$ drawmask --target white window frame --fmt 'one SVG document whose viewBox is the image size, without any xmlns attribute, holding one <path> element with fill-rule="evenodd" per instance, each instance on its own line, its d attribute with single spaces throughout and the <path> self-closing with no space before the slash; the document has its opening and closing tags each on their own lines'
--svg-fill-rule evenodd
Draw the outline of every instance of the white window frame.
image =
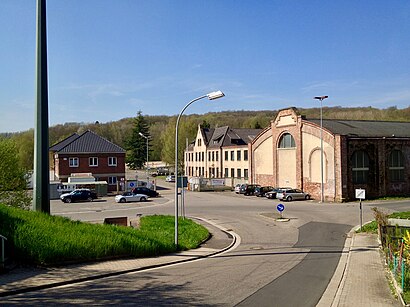
<svg viewBox="0 0 410 307">
<path fill-rule="evenodd" d="M 98 157 L 89 157 L 89 166 L 92 167 L 98 167 Z M 97 163 L 94 163 L 95 162 Z"/>
<path fill-rule="evenodd" d="M 109 176 L 108 179 L 108 184 L 111 185 L 116 185 L 117 183 L 117 177 L 115 176 Z"/>
<path fill-rule="evenodd" d="M 117 166 L 117 157 L 108 157 L 108 166 Z"/>
<path fill-rule="evenodd" d="M 70 157 L 69 160 L 69 167 L 79 167 L 79 158 L 77 157 Z"/>
</svg>

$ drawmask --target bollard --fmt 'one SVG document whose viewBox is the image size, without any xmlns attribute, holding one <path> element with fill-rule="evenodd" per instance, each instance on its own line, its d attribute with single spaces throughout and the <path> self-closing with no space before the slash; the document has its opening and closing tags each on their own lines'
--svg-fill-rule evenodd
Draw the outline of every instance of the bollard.
<svg viewBox="0 0 410 307">
<path fill-rule="evenodd" d="M 404 294 L 404 281 L 405 265 L 405 261 L 403 258 L 401 268 L 401 283 L 402 291 Z"/>
<path fill-rule="evenodd" d="M 7 238 L 1 235 L 0 234 L 1 244 L 1 257 L 0 268 L 4 268 L 5 262 L 5 240 L 7 240 Z"/>
</svg>

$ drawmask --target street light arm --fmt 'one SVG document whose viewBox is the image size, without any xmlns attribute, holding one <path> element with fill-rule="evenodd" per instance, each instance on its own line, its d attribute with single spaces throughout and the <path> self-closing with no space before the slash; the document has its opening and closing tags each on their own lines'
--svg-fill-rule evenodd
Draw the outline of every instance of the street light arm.
<svg viewBox="0 0 410 307">
<path fill-rule="evenodd" d="M 192 100 L 187 104 L 185 106 L 178 115 L 175 128 L 175 173 L 174 171 L 175 177 L 175 245 L 178 246 L 178 128 L 180 119 L 185 110 L 194 102 L 204 98 L 208 98 L 210 100 L 218 99 L 219 98 L 224 97 L 224 93 L 220 91 L 216 91 L 218 92 L 214 92 L 203 95 Z"/>
</svg>

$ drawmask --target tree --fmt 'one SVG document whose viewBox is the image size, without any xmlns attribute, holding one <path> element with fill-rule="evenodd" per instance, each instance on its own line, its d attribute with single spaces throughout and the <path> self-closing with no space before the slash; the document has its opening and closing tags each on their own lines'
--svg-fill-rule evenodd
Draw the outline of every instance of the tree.
<svg viewBox="0 0 410 307">
<path fill-rule="evenodd" d="M 27 194 L 27 178 L 25 170 L 20 164 L 17 147 L 14 141 L 9 139 L 0 140 L 0 203 L 15 207 L 19 207 L 25 209 L 29 208 L 31 200 Z"/>
<path fill-rule="evenodd" d="M 180 172 L 183 168 L 184 162 L 184 151 L 186 148 L 187 139 L 189 143 L 194 139 L 198 128 L 197 123 L 194 119 L 184 116 L 180 120 L 179 125 L 178 132 L 178 163 L 179 161 L 178 169 Z M 161 136 L 161 140 L 163 145 L 161 155 L 162 161 L 163 161 L 171 165 L 175 165 L 175 136 L 176 116 L 169 121 L 169 122 L 164 132 Z"/>
<path fill-rule="evenodd" d="M 133 121 L 133 128 L 130 136 L 126 139 L 125 143 L 125 147 L 127 151 L 126 162 L 131 169 L 142 168 L 146 161 L 147 143 L 146 139 L 140 135 L 140 133 L 149 138 L 150 138 L 149 129 L 148 125 L 140 110 L 137 114 Z M 148 148 L 149 146 L 149 140 L 148 142 Z"/>
<path fill-rule="evenodd" d="M 12 138 L 17 148 L 18 152 L 20 166 L 24 168 L 26 171 L 33 170 L 34 156 L 34 129 L 27 130 L 29 131 L 16 134 Z"/>
</svg>

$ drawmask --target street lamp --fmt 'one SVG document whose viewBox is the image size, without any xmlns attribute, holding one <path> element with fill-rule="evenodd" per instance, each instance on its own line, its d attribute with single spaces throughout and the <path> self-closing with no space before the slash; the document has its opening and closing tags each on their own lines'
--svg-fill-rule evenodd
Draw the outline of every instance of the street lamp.
<svg viewBox="0 0 410 307">
<path fill-rule="evenodd" d="M 144 138 L 146 139 L 146 166 L 147 182 L 147 188 L 148 186 L 148 181 L 149 177 L 148 172 L 148 164 L 149 152 L 148 143 L 149 139 L 148 136 L 146 136 L 140 132 L 139 131 L 139 135 Z"/>
<path fill-rule="evenodd" d="M 175 244 L 177 247 L 178 243 L 178 128 L 180 119 L 184 111 L 194 102 L 204 98 L 208 98 L 209 100 L 213 100 L 221 98 L 225 96 L 223 92 L 221 91 L 215 91 L 202 96 L 196 98 L 192 100 L 182 109 L 177 118 L 175 132 Z M 181 179 L 181 183 L 182 185 L 182 181 Z"/>
<path fill-rule="evenodd" d="M 324 99 L 328 98 L 328 96 L 317 96 L 313 98 L 319 100 L 320 100 L 320 140 L 321 154 L 321 158 L 320 162 L 321 166 L 321 203 L 325 202 L 324 201 L 324 179 L 323 160 L 323 122 L 322 107 L 322 103 Z"/>
</svg>

